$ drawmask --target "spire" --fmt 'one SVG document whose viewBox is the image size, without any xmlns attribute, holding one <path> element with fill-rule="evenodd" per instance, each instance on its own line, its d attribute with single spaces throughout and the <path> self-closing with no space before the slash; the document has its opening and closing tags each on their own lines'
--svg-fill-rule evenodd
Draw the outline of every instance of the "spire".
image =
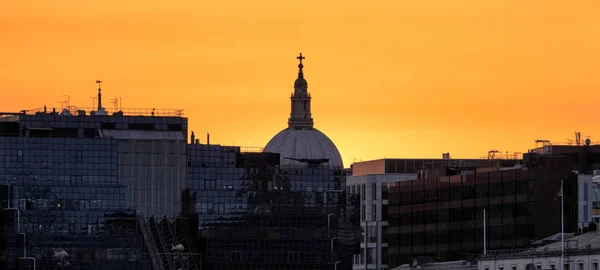
<svg viewBox="0 0 600 270">
<path fill-rule="evenodd" d="M 97 110 L 100 110 L 102 108 L 101 97 L 101 85 L 102 81 L 100 80 L 96 80 L 96 82 L 98 85 L 99 86 L 98 91 L 98 103 L 97 107 L 98 106 Z"/>
<path fill-rule="evenodd" d="M 300 55 L 296 57 L 300 62 L 298 66 L 299 70 L 298 77 L 294 84 L 294 92 L 291 98 L 291 110 L 290 117 L 288 123 L 289 128 L 304 129 L 309 129 L 313 128 L 313 121 L 310 110 L 310 104 L 311 98 L 307 90 L 307 82 L 304 77 L 302 60 L 306 59 L 300 52 Z"/>
</svg>

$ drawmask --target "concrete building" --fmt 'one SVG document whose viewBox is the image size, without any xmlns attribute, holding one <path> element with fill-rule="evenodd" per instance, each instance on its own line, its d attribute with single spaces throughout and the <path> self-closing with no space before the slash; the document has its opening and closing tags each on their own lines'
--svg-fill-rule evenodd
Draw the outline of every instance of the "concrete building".
<svg viewBox="0 0 600 270">
<path fill-rule="evenodd" d="M 387 252 L 388 248 L 388 183 L 412 180 L 417 178 L 417 174 L 413 173 L 400 174 L 372 174 L 357 176 L 347 176 L 346 181 L 346 194 L 358 194 L 360 199 L 360 224 L 362 232 L 360 247 L 360 253 L 354 255 L 352 269 L 356 270 L 377 269 L 388 269 L 388 256 Z M 360 167 L 360 163 L 355 165 Z"/>
<path fill-rule="evenodd" d="M 584 175 L 580 174 L 578 177 L 578 197 L 579 201 L 578 214 L 578 227 L 580 231 L 584 231 L 588 229 L 591 222 L 600 223 L 600 214 L 598 210 L 600 210 L 600 184 L 599 186 L 600 177 L 592 175 Z"/>
<path fill-rule="evenodd" d="M 358 194 L 361 202 L 361 226 L 363 233 L 361 240 L 361 253 L 354 256 L 353 269 L 387 269 L 388 265 L 389 230 L 388 209 L 388 185 L 393 185 L 400 182 L 418 179 L 433 171 L 425 169 L 445 167 L 460 168 L 459 174 L 469 174 L 475 172 L 475 168 L 501 164 L 512 167 L 516 162 L 512 160 L 499 160 L 463 159 L 450 159 L 448 153 L 441 159 L 384 159 L 352 163 L 352 176 L 347 177 L 347 189 L 349 194 Z M 396 250 L 395 245 L 391 250 Z"/>
<path fill-rule="evenodd" d="M 487 254 L 479 258 L 478 265 L 478 270 L 534 270 L 547 269 L 570 270 L 595 270 L 599 269 L 600 259 L 600 232 L 596 231 L 592 231 L 584 234 L 570 237 L 565 236 L 565 248 L 564 257 L 561 251 L 562 243 L 559 237 L 553 243 L 533 248 L 518 250 L 505 250 L 491 251 Z"/>
<path fill-rule="evenodd" d="M 579 201 L 578 218 L 578 227 L 580 231 L 585 231 L 591 221 L 600 222 L 600 189 L 598 175 L 600 171 L 600 145 L 592 143 L 589 138 L 582 142 L 580 133 L 576 131 L 576 139 L 568 144 L 552 144 L 550 141 L 542 140 L 535 141 L 544 145 L 537 148 L 532 149 L 526 154 L 524 154 L 523 159 L 526 165 L 537 161 L 541 157 L 553 156 L 565 158 L 570 165 L 572 171 L 578 175 L 578 197 Z"/>
</svg>

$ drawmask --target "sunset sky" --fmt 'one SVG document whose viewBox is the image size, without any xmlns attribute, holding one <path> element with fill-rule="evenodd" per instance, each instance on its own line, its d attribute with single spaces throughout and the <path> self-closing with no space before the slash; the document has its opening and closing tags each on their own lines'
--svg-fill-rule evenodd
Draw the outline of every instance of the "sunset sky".
<svg viewBox="0 0 600 270">
<path fill-rule="evenodd" d="M 297 54 L 306 55 L 304 71 L 311 94 L 314 124 L 337 144 L 346 166 L 355 158 L 365 160 L 387 157 L 441 157 L 442 152 L 450 152 L 453 157 L 482 157 L 491 149 L 525 152 L 540 138 L 559 143 L 574 138 L 574 130 L 600 143 L 600 126 L 596 119 L 600 97 L 600 0 L 531 0 L 523 1 L 503 0 L 283 1 L 279 0 L 211 1 L 87 0 L 33 1 L 0 1 L 0 111 L 13 111 L 44 106 L 59 107 L 64 95 L 70 95 L 71 105 L 91 106 L 96 90 L 95 79 L 103 80 L 104 105 L 111 108 L 108 98 L 122 97 L 123 108 L 182 108 L 189 119 L 190 128 L 205 142 L 206 131 L 211 133 L 211 142 L 225 145 L 264 146 L 272 136 L 287 126 L 293 83 L 297 75 Z"/>
</svg>

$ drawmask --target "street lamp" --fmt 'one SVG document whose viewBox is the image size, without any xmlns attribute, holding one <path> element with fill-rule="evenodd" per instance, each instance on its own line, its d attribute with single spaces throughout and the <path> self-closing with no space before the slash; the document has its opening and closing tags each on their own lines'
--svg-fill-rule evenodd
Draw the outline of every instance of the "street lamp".
<svg viewBox="0 0 600 270">
<path fill-rule="evenodd" d="M 341 261 L 336 261 L 334 267 L 335 270 L 337 270 L 337 267 L 338 263 L 341 263 Z"/>
</svg>

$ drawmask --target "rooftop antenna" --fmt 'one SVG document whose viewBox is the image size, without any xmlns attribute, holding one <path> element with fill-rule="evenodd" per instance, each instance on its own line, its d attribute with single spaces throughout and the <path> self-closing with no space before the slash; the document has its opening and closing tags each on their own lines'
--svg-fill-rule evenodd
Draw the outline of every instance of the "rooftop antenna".
<svg viewBox="0 0 600 270">
<path fill-rule="evenodd" d="M 67 108 L 71 107 L 70 106 L 70 95 L 64 95 L 62 96 L 67 98 L 65 101 L 67 105 Z"/>
<path fill-rule="evenodd" d="M 96 103 L 96 98 L 98 97 L 93 96 L 91 97 L 90 97 L 93 101 L 92 105 L 91 109 L 92 108 L 93 111 L 93 108 Z"/>
<path fill-rule="evenodd" d="M 496 159 L 495 154 L 500 152 L 497 150 L 491 149 L 493 150 L 488 151 L 488 155 L 487 159 Z"/>
<path fill-rule="evenodd" d="M 99 111 L 101 107 L 102 109 L 101 96 L 101 85 L 102 81 L 100 80 L 96 80 L 96 84 L 97 83 L 99 88 L 98 89 L 98 109 Z"/>
<path fill-rule="evenodd" d="M 114 100 L 113 98 L 111 103 L 114 105 L 115 108 L 115 111 L 119 111 L 120 109 L 119 102 L 121 98 L 119 97 L 115 97 Z"/>
</svg>

